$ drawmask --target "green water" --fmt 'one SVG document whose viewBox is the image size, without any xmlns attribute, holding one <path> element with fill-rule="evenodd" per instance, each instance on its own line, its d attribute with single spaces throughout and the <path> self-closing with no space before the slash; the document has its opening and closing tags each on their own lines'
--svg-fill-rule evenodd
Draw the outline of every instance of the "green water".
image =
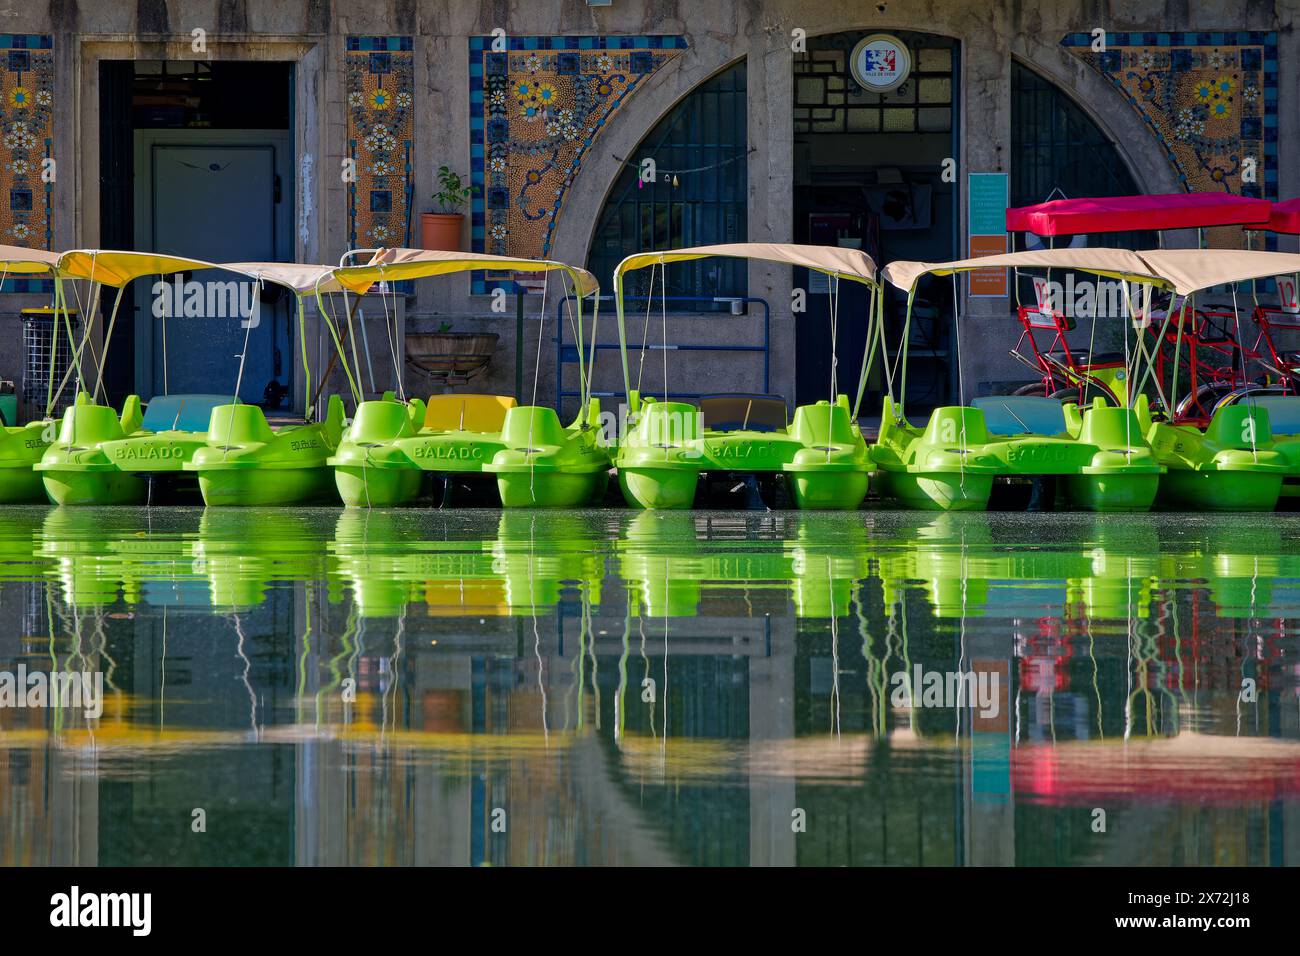
<svg viewBox="0 0 1300 956">
<path fill-rule="evenodd" d="M 852 864 L 1295 864 L 1300 861 L 1300 732 L 1295 625 L 1300 616 L 1300 518 L 1285 516 L 711 513 L 129 509 L 6 509 L 0 512 L 0 675 L 52 671 L 102 674 L 102 715 L 89 719 L 83 707 L 0 706 L 0 864 Z M 975 702 L 944 694 L 967 673 Z"/>
</svg>

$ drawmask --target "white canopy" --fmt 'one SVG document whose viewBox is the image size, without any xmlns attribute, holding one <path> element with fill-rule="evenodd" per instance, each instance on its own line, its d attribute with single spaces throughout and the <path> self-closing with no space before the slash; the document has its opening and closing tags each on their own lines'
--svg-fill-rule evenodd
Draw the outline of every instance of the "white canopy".
<svg viewBox="0 0 1300 956">
<path fill-rule="evenodd" d="M 898 261 L 888 264 L 881 273 L 885 280 L 903 290 L 911 290 L 920 278 L 927 274 L 943 276 L 986 268 L 1047 268 L 1084 271 L 1112 278 L 1168 286 L 1173 284 L 1156 272 L 1143 256 L 1128 250 L 1105 248 L 1063 248 L 1036 250 L 960 260 L 944 263 Z"/>
<path fill-rule="evenodd" d="M 528 273 L 558 270 L 569 274 L 578 295 L 586 297 L 599 291 L 599 283 L 589 271 L 554 260 L 540 260 L 467 252 L 396 248 L 379 250 L 367 265 L 338 267 L 333 274 L 346 287 L 357 292 L 363 292 L 376 282 L 401 280 L 476 270 L 496 270 Z"/>
</svg>

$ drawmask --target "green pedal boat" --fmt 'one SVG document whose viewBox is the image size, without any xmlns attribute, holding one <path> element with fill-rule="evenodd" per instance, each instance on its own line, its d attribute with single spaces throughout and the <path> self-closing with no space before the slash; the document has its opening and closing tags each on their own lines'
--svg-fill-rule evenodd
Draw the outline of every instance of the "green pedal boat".
<svg viewBox="0 0 1300 956">
<path fill-rule="evenodd" d="M 536 260 L 483 254 L 407 249 L 379 250 L 367 265 L 340 267 L 333 275 L 346 288 L 360 295 L 377 284 L 487 269 L 530 274 L 559 272 L 570 281 L 576 306 L 577 351 L 584 390 L 577 420 L 566 429 L 553 409 L 536 406 L 517 406 L 513 397 L 450 393 L 435 396 L 404 414 L 399 403 L 362 402 L 338 452 L 330 459 L 340 497 L 349 506 L 378 507 L 408 504 L 419 496 L 424 474 L 433 473 L 440 483 L 439 504 L 452 503 L 452 486 L 478 481 L 493 482 L 504 507 L 578 507 L 599 501 L 604 495 L 610 468 L 610 456 L 599 440 L 599 404 L 591 398 L 583 341 L 583 305 L 600 291 L 591 273 L 553 260 Z"/>
<path fill-rule="evenodd" d="M 204 484 L 196 470 L 189 467 L 196 453 L 210 446 L 215 413 L 220 409 L 243 404 L 237 396 L 242 379 L 231 394 L 158 394 L 146 404 L 142 425 L 132 433 L 102 442 L 103 453 L 114 466 L 146 487 L 146 501 L 171 500 L 186 502 L 200 498 Z M 310 370 L 307 364 L 302 310 L 303 296 L 312 292 L 337 292 L 342 288 L 333 280 L 331 267 L 290 263 L 243 263 L 223 264 L 187 261 L 186 271 L 221 271 L 245 281 L 280 286 L 294 295 L 298 309 L 299 339 L 305 383 L 305 404 L 311 404 Z M 260 410 L 221 415 L 227 428 L 238 418 L 258 418 Z M 221 501 L 206 501 L 210 504 L 235 504 L 224 493 Z M 231 490 L 234 483 L 228 481 L 221 484 Z M 118 271 L 133 263 L 117 264 Z M 283 503 L 294 503 L 293 497 Z"/>
<path fill-rule="evenodd" d="M 1168 509 L 1204 511 L 1254 511 L 1275 509 L 1288 475 L 1295 475 L 1299 451 L 1293 438 L 1276 439 L 1271 414 L 1275 409 L 1279 414 L 1278 424 L 1290 433 L 1298 424 L 1284 396 L 1255 395 L 1256 385 L 1247 385 L 1226 397 L 1214 410 L 1204 433 L 1189 425 L 1154 423 L 1148 436 L 1167 472 L 1161 482 L 1157 506 Z M 1195 295 L 1211 288 L 1231 288 L 1233 314 L 1237 314 L 1237 284 L 1300 273 L 1300 254 L 1243 250 L 1157 249 L 1137 253 L 1195 307 Z M 1240 381 L 1251 382 L 1246 349 L 1238 349 Z M 1175 360 L 1170 400 L 1176 402 L 1179 363 Z M 1182 329 L 1179 325 L 1177 343 L 1181 345 Z"/>
<path fill-rule="evenodd" d="M 42 503 L 48 501 L 41 474 L 35 469 L 55 436 L 56 424 L 52 421 L 35 421 L 23 426 L 0 426 L 0 504 L 21 504 Z"/>
<path fill-rule="evenodd" d="M 1224 405 L 1216 409 L 1204 433 L 1191 425 L 1153 424 L 1149 434 L 1151 445 L 1168 470 L 1161 480 L 1157 502 L 1159 507 L 1171 510 L 1208 511 L 1271 511 L 1276 507 L 1284 479 L 1293 466 L 1288 456 L 1274 448 L 1267 410 L 1245 400 L 1239 404 Z"/>
<path fill-rule="evenodd" d="M 640 399 L 640 413 L 619 448 L 617 460 L 620 485 L 627 501 L 648 509 L 690 508 L 693 504 L 701 475 L 767 474 L 784 476 L 799 509 L 855 509 L 865 497 L 871 464 L 866 445 L 856 424 L 851 421 L 848 398 L 840 394 L 834 404 L 824 401 L 796 409 L 793 422 L 786 426 L 784 401 L 767 397 L 721 396 L 703 398 L 699 409 L 687 403 Z M 728 415 L 728 406 L 750 406 L 743 415 Z M 753 414 L 751 408 L 757 401 L 768 407 L 762 415 Z M 770 421 L 761 429 L 754 423 L 761 417 Z"/>
<path fill-rule="evenodd" d="M 211 263 L 179 257 L 127 251 L 75 250 L 60 255 L 54 267 L 56 286 L 56 312 L 66 313 L 65 281 L 85 281 L 91 285 L 87 301 L 97 303 L 102 286 L 117 289 L 105 333 L 94 386 L 88 391 L 82 376 L 81 359 L 97 316 L 97 305 L 88 312 L 82 344 L 74 348 L 69 377 L 75 372 L 77 392 L 75 402 L 66 409 L 57 435 L 33 469 L 40 474 L 48 498 L 60 505 L 126 505 L 146 503 L 150 486 L 141 471 L 121 468 L 120 462 L 131 460 L 122 443 L 146 437 L 139 396 L 128 396 L 120 413 L 97 400 L 102 391 L 104 363 L 108 357 L 115 324 L 125 289 L 133 280 L 215 268 Z M 161 450 L 156 448 L 160 463 L 164 461 Z"/>
<path fill-rule="evenodd" d="M 885 399 L 880 432 L 870 452 L 879 470 L 877 484 L 883 500 L 912 509 L 966 511 L 987 509 L 996 480 L 1033 483 L 1051 478 L 1051 493 L 1038 502 L 1044 506 L 1103 512 L 1143 512 L 1152 506 L 1164 468 L 1146 439 L 1146 401 L 1141 397 L 1131 407 L 1117 408 L 1098 397 L 1087 409 L 1036 396 L 977 397 L 972 404 L 936 408 L 923 431 L 911 425 L 892 396 Z M 885 279 L 909 294 L 899 363 L 903 369 L 900 392 L 905 393 L 908 334 L 918 285 L 926 275 L 949 276 L 986 267 L 1055 269 L 1080 272 L 1156 288 L 1173 288 L 1133 252 L 1109 249 L 1064 249 L 1017 253 L 948 263 L 892 262 L 883 272 Z"/>
<path fill-rule="evenodd" d="M 183 465 L 184 471 L 196 473 L 205 505 L 211 506 L 257 506 L 337 502 L 333 471 L 326 463 L 340 443 L 344 426 L 344 409 L 341 397 L 331 395 L 324 420 L 272 430 L 260 406 L 230 403 L 213 409 L 205 441 Z"/>
<path fill-rule="evenodd" d="M 8 422 L 0 422 L 0 504 L 18 504 L 45 503 L 47 499 L 41 475 L 33 469 L 55 437 L 56 423 L 48 418 L 23 425 L 10 424 L 14 419 L 11 414 Z M 0 244 L 0 268 L 6 276 L 21 276 L 35 278 L 52 278 L 59 257 L 57 253 Z M 51 335 L 56 339 L 59 332 L 56 324 Z M 54 367 L 51 363 L 50 370 L 52 376 Z"/>
<path fill-rule="evenodd" d="M 834 371 L 831 376 L 831 399 L 797 408 L 788 422 L 785 401 L 776 395 L 702 395 L 699 407 L 685 402 L 644 398 L 631 379 L 627 354 L 624 283 L 628 273 L 648 267 L 662 272 L 668 264 L 714 257 L 760 260 L 805 268 L 830 277 L 832 322 L 836 321 L 840 279 L 846 278 L 867 287 L 871 295 L 867 340 L 872 342 L 879 309 L 874 263 L 861 251 L 847 248 L 781 244 L 740 243 L 634 254 L 620 262 L 614 277 L 622 372 L 630 411 L 628 431 L 620 441 L 615 459 L 621 490 L 629 506 L 651 509 L 681 509 L 693 506 L 703 480 L 749 489 L 749 508 L 764 507 L 757 482 L 780 478 L 797 508 L 853 510 L 863 502 L 873 465 L 848 397 L 837 393 Z M 864 359 L 863 383 L 870 363 Z"/>
</svg>

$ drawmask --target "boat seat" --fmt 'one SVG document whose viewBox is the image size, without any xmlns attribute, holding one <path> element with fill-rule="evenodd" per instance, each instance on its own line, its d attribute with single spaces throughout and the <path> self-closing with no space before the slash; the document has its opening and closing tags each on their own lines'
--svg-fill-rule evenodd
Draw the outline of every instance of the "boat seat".
<svg viewBox="0 0 1300 956">
<path fill-rule="evenodd" d="M 1084 349 L 1070 351 L 1075 363 L 1079 365 L 1087 365 L 1095 367 L 1110 366 L 1121 366 L 1125 364 L 1125 355 L 1121 352 L 1109 352 L 1093 353 L 1090 357 Z M 1067 357 L 1064 350 L 1056 350 L 1045 353 L 1051 358 L 1062 364 L 1067 364 Z"/>
<path fill-rule="evenodd" d="M 1267 395 L 1261 396 L 1244 397 L 1238 400 L 1238 404 L 1252 405 L 1263 408 L 1267 412 L 1271 431 L 1274 436 L 1287 436 L 1300 435 L 1300 396 Z"/>
<path fill-rule="evenodd" d="M 427 401 L 424 428 L 439 431 L 463 430 L 480 433 L 495 433 L 501 431 L 508 410 L 516 407 L 516 400 L 510 396 L 479 394 L 451 393 L 431 396 Z"/>
<path fill-rule="evenodd" d="M 993 435 L 1004 436 L 1015 436 L 1029 434 L 1052 436 L 1065 433 L 1067 429 L 1062 402 L 1050 398 L 1035 396 L 985 396 L 973 399 L 972 404 L 983 412 L 988 432 Z"/>
<path fill-rule="evenodd" d="M 765 432 L 784 430 L 787 426 L 787 407 L 783 397 L 771 395 L 741 394 L 717 394 L 701 396 L 699 405 L 703 427 L 708 430 L 721 431 L 747 430 Z"/>
<path fill-rule="evenodd" d="M 208 430 L 211 413 L 213 408 L 234 403 L 235 399 L 229 394 L 222 395 L 206 394 L 171 394 L 153 397 L 147 404 L 141 427 L 145 430 L 156 432 L 172 430 L 195 432 L 204 432 Z"/>
</svg>

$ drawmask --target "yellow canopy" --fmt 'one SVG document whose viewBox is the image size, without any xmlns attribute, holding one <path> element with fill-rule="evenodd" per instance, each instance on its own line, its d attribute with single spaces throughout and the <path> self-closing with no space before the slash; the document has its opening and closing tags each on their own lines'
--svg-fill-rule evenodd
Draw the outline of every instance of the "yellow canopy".
<svg viewBox="0 0 1300 956">
<path fill-rule="evenodd" d="M 213 263 L 187 258 L 153 253 L 115 250 L 80 250 L 67 251 L 59 256 L 56 265 L 57 274 L 64 278 L 81 279 L 98 282 L 108 286 L 119 287 L 143 276 L 171 274 L 177 272 L 220 267 Z"/>
<path fill-rule="evenodd" d="M 6 245 L 0 245 L 0 270 L 11 275 L 21 274 L 26 275 L 39 275 L 50 274 L 58 260 L 59 254 L 51 251 Z"/>
<path fill-rule="evenodd" d="M 1028 251 L 938 263 L 903 261 L 892 262 L 882 270 L 882 276 L 889 283 L 903 290 L 911 290 L 920 278 L 927 274 L 943 276 L 986 268 L 1047 268 L 1082 271 L 1111 278 L 1170 287 L 1174 284 L 1156 273 L 1140 254 L 1127 250 L 1106 248 L 1064 248 Z"/>
<path fill-rule="evenodd" d="M 1187 295 L 1214 286 L 1296 273 L 1300 273 L 1300 254 L 1243 250 L 1205 249 L 1158 249 L 1142 251 L 1136 254 L 1148 263 L 1150 269 L 1170 282 L 1179 295 Z"/>
<path fill-rule="evenodd" d="M 364 293 L 373 284 L 382 281 L 395 281 L 478 270 L 494 270 L 519 272 L 562 271 L 568 274 L 578 295 L 585 297 L 599 292 L 599 283 L 589 271 L 554 260 L 539 260 L 478 253 L 398 248 L 379 250 L 367 265 L 339 267 L 333 271 L 340 284 L 355 292 Z"/>
<path fill-rule="evenodd" d="M 624 273 L 657 264 L 694 260 L 709 257 L 721 257 L 754 259 L 788 264 L 808 268 L 829 275 L 838 276 L 870 284 L 874 282 L 876 275 L 875 265 L 869 256 L 857 249 L 809 245 L 770 243 L 734 243 L 638 253 L 624 259 L 615 270 L 614 281 L 617 288 Z"/>
</svg>

